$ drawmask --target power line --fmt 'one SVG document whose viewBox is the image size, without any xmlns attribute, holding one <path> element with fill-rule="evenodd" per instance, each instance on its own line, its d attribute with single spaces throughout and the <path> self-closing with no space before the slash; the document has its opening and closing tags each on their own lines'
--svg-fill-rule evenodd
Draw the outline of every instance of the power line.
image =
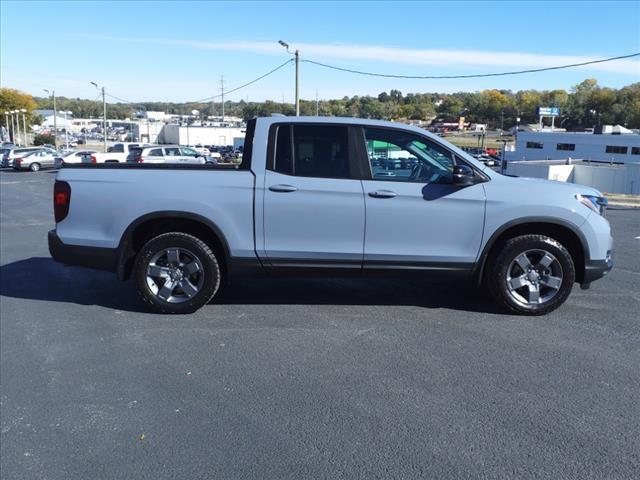
<svg viewBox="0 0 640 480">
<path fill-rule="evenodd" d="M 607 62 L 640 56 L 640 52 L 632 54 L 578 63 L 535 69 L 483 74 L 457 75 L 427 76 L 399 75 L 360 71 L 327 64 L 307 59 L 303 59 L 300 61 L 331 69 L 356 74 L 369 76 L 404 79 L 451 79 L 474 78 L 514 75 L 539 72 L 564 69 L 594 64 Z"/>
<path fill-rule="evenodd" d="M 144 102 L 133 102 L 110 94 L 105 92 L 105 95 L 109 97 L 119 101 L 122 102 L 134 105 L 138 105 Z"/>
<path fill-rule="evenodd" d="M 286 65 L 293 62 L 293 59 L 289 59 L 275 68 L 251 81 L 230 90 L 224 92 L 226 96 L 248 86 L 274 73 L 282 68 Z M 218 98 L 219 98 L 223 95 L 219 94 L 192 102 L 184 102 L 187 103 L 201 103 Z"/>
</svg>

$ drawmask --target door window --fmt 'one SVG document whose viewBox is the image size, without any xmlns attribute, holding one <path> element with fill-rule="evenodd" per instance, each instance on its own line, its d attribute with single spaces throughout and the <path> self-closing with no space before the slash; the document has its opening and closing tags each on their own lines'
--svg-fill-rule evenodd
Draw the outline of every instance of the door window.
<svg viewBox="0 0 640 480">
<path fill-rule="evenodd" d="M 167 147 L 169 148 L 165 148 L 165 154 L 168 156 L 180 156 L 180 153 L 179 148 L 175 147 Z"/>
<path fill-rule="evenodd" d="M 155 149 L 151 149 L 149 153 L 150 156 L 163 156 L 163 153 L 161 148 L 157 148 Z"/>
<path fill-rule="evenodd" d="M 405 131 L 390 129 L 364 128 L 368 156 L 373 180 L 401 181 L 419 183 L 452 183 L 454 162 L 453 156 L 448 150 L 425 138 Z"/>
<path fill-rule="evenodd" d="M 275 136 L 275 161 L 274 170 L 280 173 L 304 177 L 331 178 L 351 178 L 348 149 L 348 127 L 340 126 L 308 125 L 280 125 Z"/>
<path fill-rule="evenodd" d="M 198 155 L 196 151 L 192 149 L 188 148 L 181 148 L 182 154 L 182 155 L 186 156 L 190 156 L 194 157 Z"/>
</svg>

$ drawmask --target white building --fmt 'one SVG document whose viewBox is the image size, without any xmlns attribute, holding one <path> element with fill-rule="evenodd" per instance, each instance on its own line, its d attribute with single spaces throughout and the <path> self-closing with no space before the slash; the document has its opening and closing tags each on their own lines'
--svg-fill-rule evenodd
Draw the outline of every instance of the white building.
<svg viewBox="0 0 640 480">
<path fill-rule="evenodd" d="M 244 139 L 246 128 L 231 127 L 184 126 L 173 124 L 164 125 L 157 142 L 167 144 L 195 145 L 230 146 L 237 145 L 239 139 Z"/>
<path fill-rule="evenodd" d="M 554 131 L 543 131 L 541 132 L 518 132 L 516 140 L 515 151 L 506 153 L 506 161 L 527 160 L 549 160 L 570 158 L 610 162 L 633 163 L 640 163 L 640 135 L 632 133 L 624 133 L 620 134 L 610 133 L 597 134 L 591 133 L 560 132 Z M 605 127 L 603 131 L 617 131 Z"/>
<path fill-rule="evenodd" d="M 507 164 L 507 174 L 525 177 L 540 178 L 574 183 L 593 187 L 605 193 L 640 194 L 640 162 L 624 164 L 615 164 L 595 162 L 558 160 L 531 160 L 529 161 L 514 161 Z"/>
</svg>

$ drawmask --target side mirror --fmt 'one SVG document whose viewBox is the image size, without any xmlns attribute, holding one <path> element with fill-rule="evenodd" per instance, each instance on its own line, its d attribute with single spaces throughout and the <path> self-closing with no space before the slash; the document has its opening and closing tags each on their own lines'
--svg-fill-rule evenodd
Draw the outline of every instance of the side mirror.
<svg viewBox="0 0 640 480">
<path fill-rule="evenodd" d="M 453 171 L 453 184 L 459 186 L 469 186 L 475 184 L 475 177 L 473 169 L 466 165 L 463 164 L 459 165 L 455 165 Z"/>
</svg>

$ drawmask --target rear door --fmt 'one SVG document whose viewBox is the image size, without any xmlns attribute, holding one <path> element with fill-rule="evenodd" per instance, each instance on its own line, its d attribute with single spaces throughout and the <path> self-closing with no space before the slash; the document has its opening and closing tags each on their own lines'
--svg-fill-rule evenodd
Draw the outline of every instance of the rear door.
<svg viewBox="0 0 640 480">
<path fill-rule="evenodd" d="M 155 148 L 150 148 L 146 156 L 144 156 L 143 161 L 145 163 L 164 163 L 165 161 L 163 149 L 160 147 Z"/>
<path fill-rule="evenodd" d="M 282 123 L 271 126 L 264 190 L 264 250 L 272 266 L 361 268 L 363 251 L 365 209 L 362 186 L 356 157 L 353 153 L 354 143 L 351 127 L 337 125 Z"/>
</svg>

